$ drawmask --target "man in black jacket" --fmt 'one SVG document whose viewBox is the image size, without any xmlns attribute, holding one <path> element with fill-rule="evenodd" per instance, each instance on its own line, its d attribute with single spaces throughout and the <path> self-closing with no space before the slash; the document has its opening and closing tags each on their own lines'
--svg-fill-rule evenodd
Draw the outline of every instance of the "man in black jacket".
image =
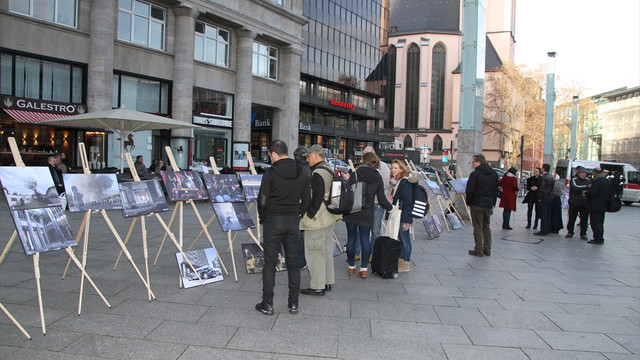
<svg viewBox="0 0 640 360">
<path fill-rule="evenodd" d="M 597 167 L 593 170 L 594 178 L 591 185 L 586 193 L 586 206 L 590 215 L 590 222 L 593 235 L 593 239 L 587 242 L 591 244 L 604 244 L 604 237 L 603 239 L 605 215 L 608 200 L 612 197 L 613 189 L 610 180 L 605 177 L 601 168 Z"/>
<path fill-rule="evenodd" d="M 564 238 L 573 238 L 575 222 L 578 215 L 580 216 L 580 238 L 583 240 L 587 240 L 586 232 L 587 234 L 588 218 L 589 214 L 586 208 L 586 199 L 585 195 L 591 184 L 591 182 L 587 177 L 587 173 L 585 168 L 581 166 L 578 166 L 575 177 L 571 179 L 570 186 L 570 190 L 568 202 L 569 204 L 569 216 L 567 228 L 568 233 Z"/>
<path fill-rule="evenodd" d="M 551 230 L 551 209 L 554 197 L 553 194 L 553 189 L 555 180 L 550 173 L 550 164 L 543 164 L 543 173 L 538 180 L 538 185 L 536 189 L 537 194 L 538 208 L 540 212 L 540 231 L 533 234 L 544 236 L 548 235 Z"/>
<path fill-rule="evenodd" d="M 498 175 L 486 162 L 485 156 L 481 154 L 477 154 L 473 156 L 472 166 L 476 169 L 470 175 L 467 183 L 466 192 L 466 204 L 470 207 L 472 224 L 474 228 L 474 234 L 475 246 L 474 250 L 469 250 L 469 254 L 475 256 L 482 257 L 483 255 L 490 256 L 492 243 L 490 225 L 490 218 L 493 213 L 493 208 L 495 205 L 498 194 Z"/>
<path fill-rule="evenodd" d="M 286 257 L 289 286 L 288 306 L 289 312 L 294 314 L 298 312 L 298 296 L 300 289 L 300 271 L 297 257 L 299 236 L 299 222 L 301 215 L 306 212 L 310 198 L 309 176 L 294 160 L 288 157 L 287 145 L 282 140 L 275 140 L 268 145 L 267 149 L 272 165 L 263 175 L 257 201 L 260 223 L 264 225 L 264 245 L 263 292 L 262 301 L 255 306 L 256 310 L 268 315 L 274 314 L 273 303 L 276 265 L 278 260 L 278 254 L 283 246 Z"/>
<path fill-rule="evenodd" d="M 525 196 L 525 200 L 528 206 L 527 215 L 527 224 L 526 229 L 531 229 L 531 220 L 534 209 L 535 211 L 534 223 L 533 230 L 537 229 L 538 225 L 538 220 L 540 219 L 539 212 L 536 199 L 537 195 L 537 183 L 540 176 L 542 172 L 541 168 L 535 168 L 532 176 L 527 179 L 526 184 L 526 188 L 528 191 L 527 195 Z"/>
</svg>

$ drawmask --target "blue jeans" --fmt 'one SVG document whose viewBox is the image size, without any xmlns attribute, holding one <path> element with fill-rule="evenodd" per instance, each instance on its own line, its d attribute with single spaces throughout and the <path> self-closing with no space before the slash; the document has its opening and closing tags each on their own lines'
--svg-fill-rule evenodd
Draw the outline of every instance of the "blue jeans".
<svg viewBox="0 0 640 360">
<path fill-rule="evenodd" d="M 381 229 L 382 221 L 385 211 L 383 207 L 378 204 L 374 204 L 373 207 L 374 212 L 373 221 L 371 229 L 371 252 L 373 252 L 375 241 L 381 234 Z"/>
<path fill-rule="evenodd" d="M 540 232 L 545 235 L 550 233 L 551 227 L 551 210 L 553 199 L 545 198 L 540 201 L 538 209 L 540 212 Z"/>
<path fill-rule="evenodd" d="M 344 223 L 346 224 L 348 240 L 347 245 L 347 252 L 348 264 L 355 267 L 356 244 L 360 243 L 362 251 L 361 254 L 361 268 L 367 268 L 371 251 L 370 242 L 370 234 L 371 228 L 350 223 Z"/>
<path fill-rule="evenodd" d="M 503 211 L 503 228 L 505 227 L 509 227 L 510 218 L 512 210 L 504 208 Z"/>
<path fill-rule="evenodd" d="M 401 243 L 401 248 L 399 257 L 406 261 L 409 261 L 410 259 L 412 248 L 411 239 L 409 230 L 403 232 L 401 227 L 400 229 L 399 234 L 399 239 Z"/>
</svg>

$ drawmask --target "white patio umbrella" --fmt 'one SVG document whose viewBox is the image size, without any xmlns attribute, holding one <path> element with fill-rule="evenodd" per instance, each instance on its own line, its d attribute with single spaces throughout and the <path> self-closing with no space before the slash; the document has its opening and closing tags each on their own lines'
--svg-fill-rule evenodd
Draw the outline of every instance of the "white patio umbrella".
<svg viewBox="0 0 640 360">
<path fill-rule="evenodd" d="M 121 108 L 103 111 L 92 112 L 84 114 L 65 117 L 41 122 L 43 124 L 83 126 L 90 127 L 99 127 L 104 128 L 120 135 L 120 171 L 122 174 L 124 162 L 124 140 L 127 133 L 146 130 L 164 130 L 182 128 L 199 128 L 200 126 L 185 122 L 133 110 L 122 107 Z"/>
</svg>

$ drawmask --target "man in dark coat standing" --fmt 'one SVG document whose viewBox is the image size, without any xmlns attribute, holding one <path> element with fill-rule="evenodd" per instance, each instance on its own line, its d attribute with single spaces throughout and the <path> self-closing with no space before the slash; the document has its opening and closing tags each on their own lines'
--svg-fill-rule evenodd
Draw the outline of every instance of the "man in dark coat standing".
<svg viewBox="0 0 640 360">
<path fill-rule="evenodd" d="M 273 304 L 276 265 L 278 260 L 278 254 L 284 247 L 289 285 L 288 309 L 290 313 L 294 314 L 298 313 L 298 296 L 300 289 L 300 272 L 298 260 L 299 223 L 301 215 L 306 213 L 310 198 L 309 176 L 294 160 L 288 157 L 287 145 L 282 140 L 275 140 L 268 145 L 267 149 L 272 165 L 264 173 L 259 192 L 257 202 L 260 223 L 264 225 L 264 247 L 263 290 L 262 301 L 255 306 L 256 310 L 268 315 L 274 315 Z"/>
<path fill-rule="evenodd" d="M 594 178 L 591 185 L 586 193 L 586 205 L 588 212 L 589 210 L 591 227 L 593 234 L 593 239 L 588 241 L 589 244 L 604 244 L 604 237 L 603 239 L 605 215 L 608 200 L 612 197 L 613 191 L 611 182 L 604 176 L 601 168 L 597 167 L 593 171 Z"/>
<path fill-rule="evenodd" d="M 568 233 L 564 238 L 573 238 L 575 222 L 578 216 L 580 217 L 580 238 L 583 240 L 587 240 L 586 232 L 587 234 L 588 218 L 589 214 L 586 208 L 586 197 L 585 195 L 591 184 L 591 182 L 587 177 L 587 173 L 585 168 L 581 166 L 578 166 L 575 177 L 571 179 L 570 186 L 570 190 L 568 202 L 569 204 L 569 216 L 567 228 Z"/>
<path fill-rule="evenodd" d="M 551 230 L 551 209 L 553 201 L 553 189 L 555 180 L 550 173 L 550 164 L 543 164 L 542 171 L 543 169 L 543 173 L 538 180 L 538 187 L 537 185 L 536 190 L 538 205 L 538 209 L 540 212 L 540 231 L 533 234 L 544 236 L 548 235 Z"/>
<path fill-rule="evenodd" d="M 466 192 L 466 204 L 470 207 L 472 224 L 474 228 L 474 234 L 475 246 L 474 250 L 469 250 L 470 255 L 481 257 L 491 255 L 491 247 L 492 241 L 491 237 L 490 220 L 498 195 L 498 175 L 486 162 L 485 156 L 481 154 L 477 154 L 473 156 L 472 166 L 476 169 L 470 175 L 467 183 Z"/>
</svg>

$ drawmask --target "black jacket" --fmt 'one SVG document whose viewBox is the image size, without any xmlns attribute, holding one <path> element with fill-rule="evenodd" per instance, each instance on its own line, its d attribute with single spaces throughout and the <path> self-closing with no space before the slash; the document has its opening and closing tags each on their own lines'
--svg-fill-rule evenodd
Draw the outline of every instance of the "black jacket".
<svg viewBox="0 0 640 360">
<path fill-rule="evenodd" d="M 310 198 L 310 189 L 308 173 L 305 173 L 303 167 L 299 166 L 294 159 L 289 158 L 285 158 L 277 161 L 268 169 L 264 173 L 259 192 L 257 201 L 260 223 L 270 216 L 285 215 L 295 215 L 300 216 L 306 212 Z"/>
<path fill-rule="evenodd" d="M 382 178 L 378 171 L 374 168 L 366 165 L 362 165 L 357 168 L 356 173 L 352 173 L 349 181 L 349 185 L 355 184 L 357 177 L 357 182 L 366 182 L 365 196 L 362 210 L 354 213 L 348 214 L 343 216 L 343 220 L 346 222 L 355 224 L 361 226 L 372 227 L 373 223 L 373 213 L 374 198 L 377 197 L 378 203 L 389 212 L 393 207 L 385 197 Z"/>
<path fill-rule="evenodd" d="M 576 176 L 576 177 L 572 178 L 570 184 L 570 191 L 568 200 L 569 204 L 578 207 L 584 207 L 586 204 L 586 198 L 581 191 L 588 190 L 591 183 L 591 181 L 587 178 L 582 179 Z"/>
<path fill-rule="evenodd" d="M 466 204 L 470 206 L 472 205 L 477 207 L 489 209 L 494 207 L 498 196 L 498 175 L 486 162 L 476 167 L 474 171 L 470 175 L 467 183 L 466 192 Z"/>
<path fill-rule="evenodd" d="M 607 207 L 607 202 L 612 196 L 613 192 L 613 188 L 611 182 L 607 178 L 600 174 L 592 181 L 592 184 L 586 194 L 587 199 L 586 204 L 587 210 L 590 212 L 605 212 Z"/>
<path fill-rule="evenodd" d="M 537 201 L 544 199 L 554 199 L 553 193 L 553 189 L 555 181 L 554 177 L 549 173 L 543 173 L 538 179 L 538 185 L 537 183 L 538 188 L 537 193 Z"/>
</svg>

